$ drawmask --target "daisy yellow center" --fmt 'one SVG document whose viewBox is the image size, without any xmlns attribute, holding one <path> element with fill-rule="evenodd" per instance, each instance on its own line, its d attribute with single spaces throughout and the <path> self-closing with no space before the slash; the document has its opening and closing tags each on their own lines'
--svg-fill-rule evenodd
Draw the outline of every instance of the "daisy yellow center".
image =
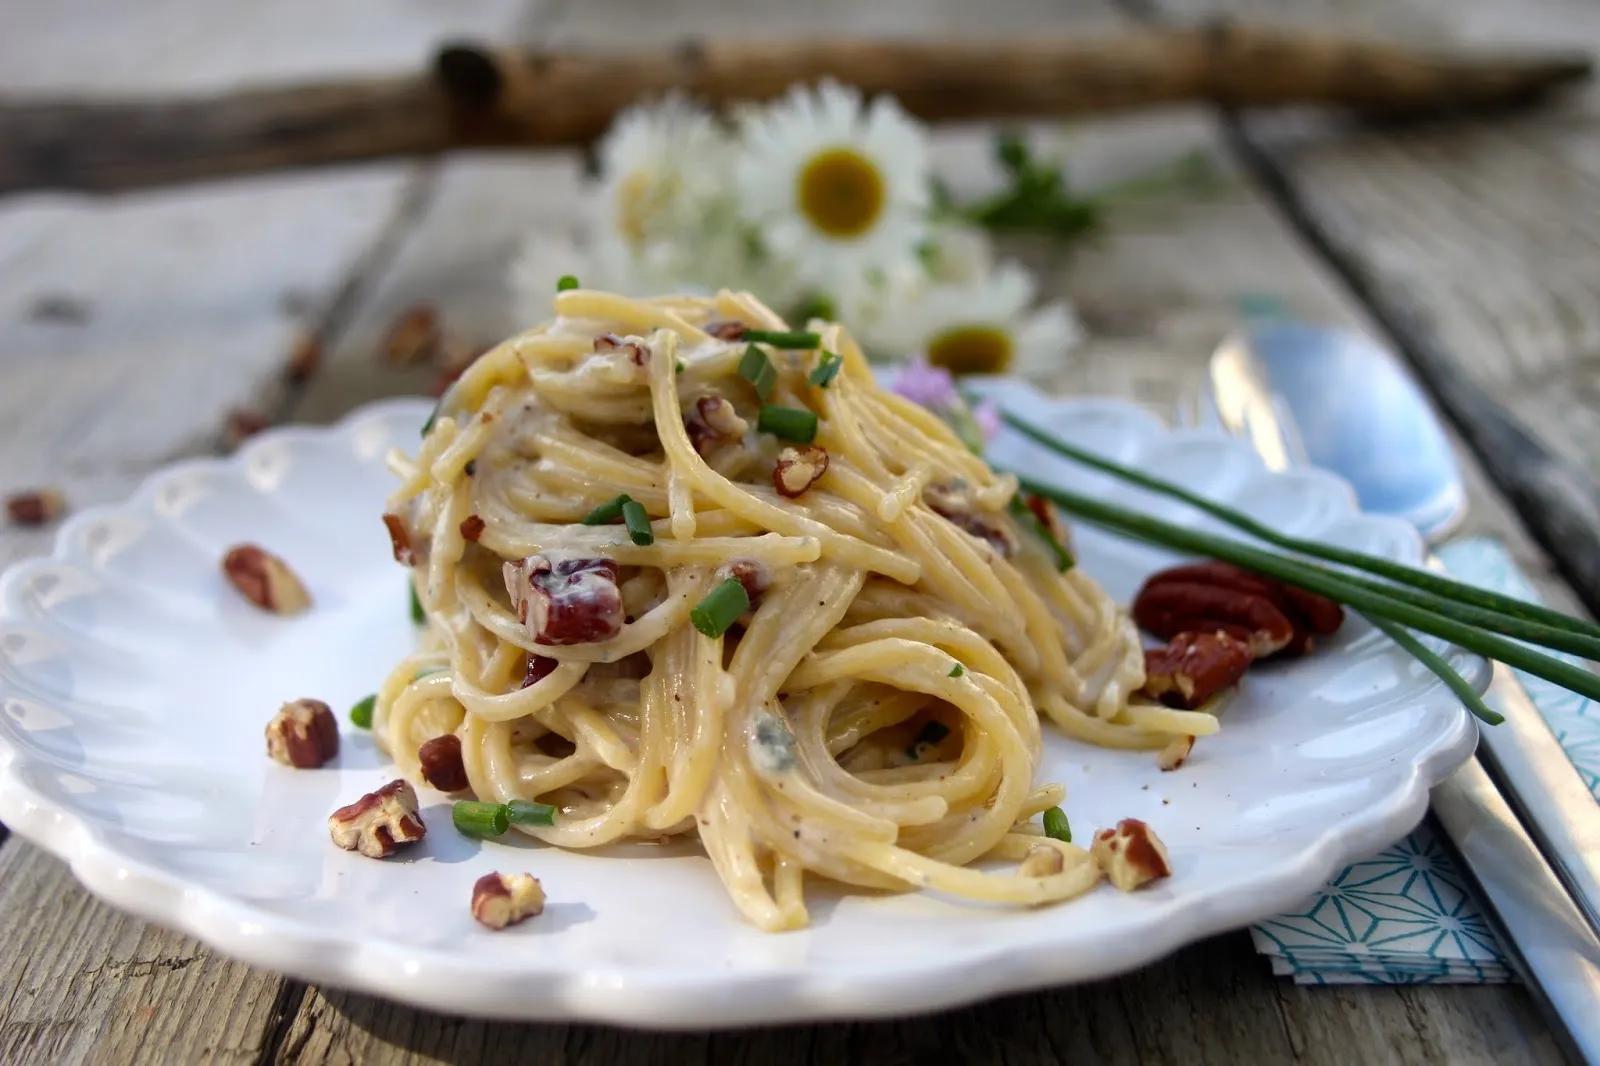
<svg viewBox="0 0 1600 1066">
<path fill-rule="evenodd" d="M 926 354 L 929 364 L 945 368 L 955 375 L 1000 373 L 1009 367 L 1015 355 L 1012 339 L 1007 332 L 997 327 L 985 325 L 961 325 L 942 332 L 928 342 Z"/>
<path fill-rule="evenodd" d="M 840 238 L 858 237 L 870 230 L 884 209 L 886 197 L 884 180 L 877 166 L 869 159 L 849 147 L 834 147 L 812 156 L 801 171 L 797 183 L 799 206 L 810 223 L 823 233 Z"/>
</svg>

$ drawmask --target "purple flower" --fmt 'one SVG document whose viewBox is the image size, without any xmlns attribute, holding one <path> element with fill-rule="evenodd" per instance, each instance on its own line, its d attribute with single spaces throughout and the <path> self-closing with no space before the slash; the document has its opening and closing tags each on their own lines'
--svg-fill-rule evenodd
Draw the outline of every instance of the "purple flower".
<svg viewBox="0 0 1600 1066">
<path fill-rule="evenodd" d="M 1002 421 L 1000 410 L 998 406 L 993 400 L 985 399 L 979 403 L 972 411 L 973 419 L 986 442 L 991 441 L 1000 432 Z"/>
<path fill-rule="evenodd" d="M 951 373 L 946 368 L 932 366 L 920 359 L 902 365 L 896 373 L 891 387 L 894 392 L 937 413 L 958 406 L 959 400 Z"/>
</svg>

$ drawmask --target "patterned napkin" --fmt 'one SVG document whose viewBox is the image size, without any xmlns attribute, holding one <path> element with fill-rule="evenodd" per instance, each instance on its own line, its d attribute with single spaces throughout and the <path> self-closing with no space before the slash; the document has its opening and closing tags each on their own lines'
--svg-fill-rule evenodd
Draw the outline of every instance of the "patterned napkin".
<svg viewBox="0 0 1600 1066">
<path fill-rule="evenodd" d="M 1253 926 L 1251 933 L 1258 951 L 1270 957 L 1274 972 L 1302 984 L 1494 983 L 1513 979 L 1504 956 L 1485 919 L 1483 909 L 1429 821 L 1404 840 L 1340 872 L 1299 909 Z M 1517 677 L 1593 793 L 1600 799 L 1600 707 L 1547 681 L 1518 671 Z M 1461 580 L 1533 601 L 1538 597 L 1502 546 L 1488 538 L 1468 538 L 1445 546 L 1437 552 L 1448 570 Z"/>
</svg>

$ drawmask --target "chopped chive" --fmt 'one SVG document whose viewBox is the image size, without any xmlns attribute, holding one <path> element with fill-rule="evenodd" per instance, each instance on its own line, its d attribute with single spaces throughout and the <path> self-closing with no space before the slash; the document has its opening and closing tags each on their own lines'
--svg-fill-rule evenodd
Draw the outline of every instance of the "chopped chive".
<svg viewBox="0 0 1600 1066">
<path fill-rule="evenodd" d="M 554 825 L 555 808 L 548 804 L 519 800 L 514 800 L 506 804 L 508 819 L 511 825 L 534 825 L 549 826 Z"/>
<path fill-rule="evenodd" d="M 441 409 L 443 402 L 442 397 L 434 406 L 422 427 L 420 433 L 421 438 L 426 438 L 434 426 Z"/>
<path fill-rule="evenodd" d="M 653 544 L 654 538 L 649 517 L 642 505 L 631 499 L 625 499 L 621 506 L 621 513 L 631 540 L 637 545 L 644 546 Z"/>
<path fill-rule="evenodd" d="M 1474 688 L 1441 657 L 1417 640 L 1408 630 L 1375 614 L 1365 616 L 1369 622 L 1415 658 L 1443 682 L 1472 714 L 1489 725 L 1503 724 L 1503 716 L 1488 706 Z"/>
<path fill-rule="evenodd" d="M 818 365 L 808 376 L 809 383 L 820 388 L 826 388 L 837 375 L 842 365 L 842 357 L 835 353 L 824 351 Z"/>
<path fill-rule="evenodd" d="M 952 667 L 947 676 L 953 678 L 958 678 L 964 675 L 965 671 L 963 664 L 959 663 L 955 663 Z"/>
<path fill-rule="evenodd" d="M 686 363 L 682 360 L 675 360 L 675 372 L 680 373 L 684 372 L 686 368 Z"/>
<path fill-rule="evenodd" d="M 821 343 L 820 334 L 808 331 L 773 331 L 752 329 L 745 332 L 744 337 L 747 341 L 768 343 L 778 348 L 789 350 L 808 350 L 818 348 Z"/>
<path fill-rule="evenodd" d="M 1013 496 L 1008 508 L 1019 522 L 1046 545 L 1054 559 L 1058 570 L 1065 573 L 1076 564 L 1073 555 L 1065 548 L 1031 509 L 1017 497 Z"/>
<path fill-rule="evenodd" d="M 364 697 L 351 708 L 349 715 L 352 724 L 360 728 L 367 729 L 371 728 L 376 698 L 375 694 Z"/>
<path fill-rule="evenodd" d="M 415 584 L 408 581 L 408 589 L 410 601 L 410 616 L 414 624 L 423 625 L 426 620 L 425 612 L 416 591 Z"/>
<path fill-rule="evenodd" d="M 579 279 L 574 275 L 568 274 L 560 277 L 557 282 L 556 287 L 556 292 L 562 292 L 576 289 L 580 287 Z"/>
<path fill-rule="evenodd" d="M 452 807 L 452 820 L 456 829 L 464 835 L 480 837 L 502 836 L 509 828 L 509 813 L 505 804 L 463 800 L 455 802 Z"/>
<path fill-rule="evenodd" d="M 752 343 L 747 347 L 738 367 L 738 373 L 753 386 L 759 398 L 765 400 L 769 397 L 776 383 L 777 372 L 766 352 Z"/>
<path fill-rule="evenodd" d="M 758 430 L 783 439 L 799 443 L 809 443 L 814 440 L 818 425 L 817 415 L 809 410 L 766 404 L 760 408 L 758 418 Z"/>
<path fill-rule="evenodd" d="M 695 628 L 704 635 L 714 638 L 722 636 L 738 617 L 748 610 L 750 605 L 748 594 L 743 585 L 737 578 L 728 578 L 719 583 L 691 610 L 690 617 Z"/>
<path fill-rule="evenodd" d="M 624 506 L 631 501 L 631 497 L 624 493 L 591 510 L 581 521 L 586 525 L 602 525 L 615 523 L 624 517 Z"/>
<path fill-rule="evenodd" d="M 1067 817 L 1060 807 L 1053 807 L 1043 812 L 1043 824 L 1045 835 L 1050 838 L 1069 843 L 1072 839 L 1070 825 Z"/>
</svg>

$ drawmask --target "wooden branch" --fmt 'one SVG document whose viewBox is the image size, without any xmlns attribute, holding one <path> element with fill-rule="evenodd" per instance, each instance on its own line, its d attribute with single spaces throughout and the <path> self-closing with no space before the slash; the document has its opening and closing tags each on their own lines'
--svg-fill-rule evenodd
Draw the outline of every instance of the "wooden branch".
<svg viewBox="0 0 1600 1066">
<path fill-rule="evenodd" d="M 892 41 L 863 39 L 745 42 L 718 40 L 629 53 L 497 53 L 467 44 L 442 49 L 430 73 L 365 81 L 240 91 L 205 99 L 77 101 L 0 98 L 0 191 L 46 186 L 104 190 L 286 167 L 441 151 L 455 147 L 581 144 L 600 136 L 620 108 L 677 87 L 713 105 L 777 96 L 794 83 L 832 77 L 870 92 L 895 94 L 913 115 L 929 120 L 1071 115 L 1200 100 L 1238 107 L 1315 103 L 1386 117 L 1489 108 L 1525 102 L 1590 75 L 1590 59 L 1581 53 L 1513 56 L 1418 52 L 1402 46 L 1231 25 L 1196 29 L 1138 30 L 1105 37 L 1030 38 L 1005 41 Z"/>
</svg>

